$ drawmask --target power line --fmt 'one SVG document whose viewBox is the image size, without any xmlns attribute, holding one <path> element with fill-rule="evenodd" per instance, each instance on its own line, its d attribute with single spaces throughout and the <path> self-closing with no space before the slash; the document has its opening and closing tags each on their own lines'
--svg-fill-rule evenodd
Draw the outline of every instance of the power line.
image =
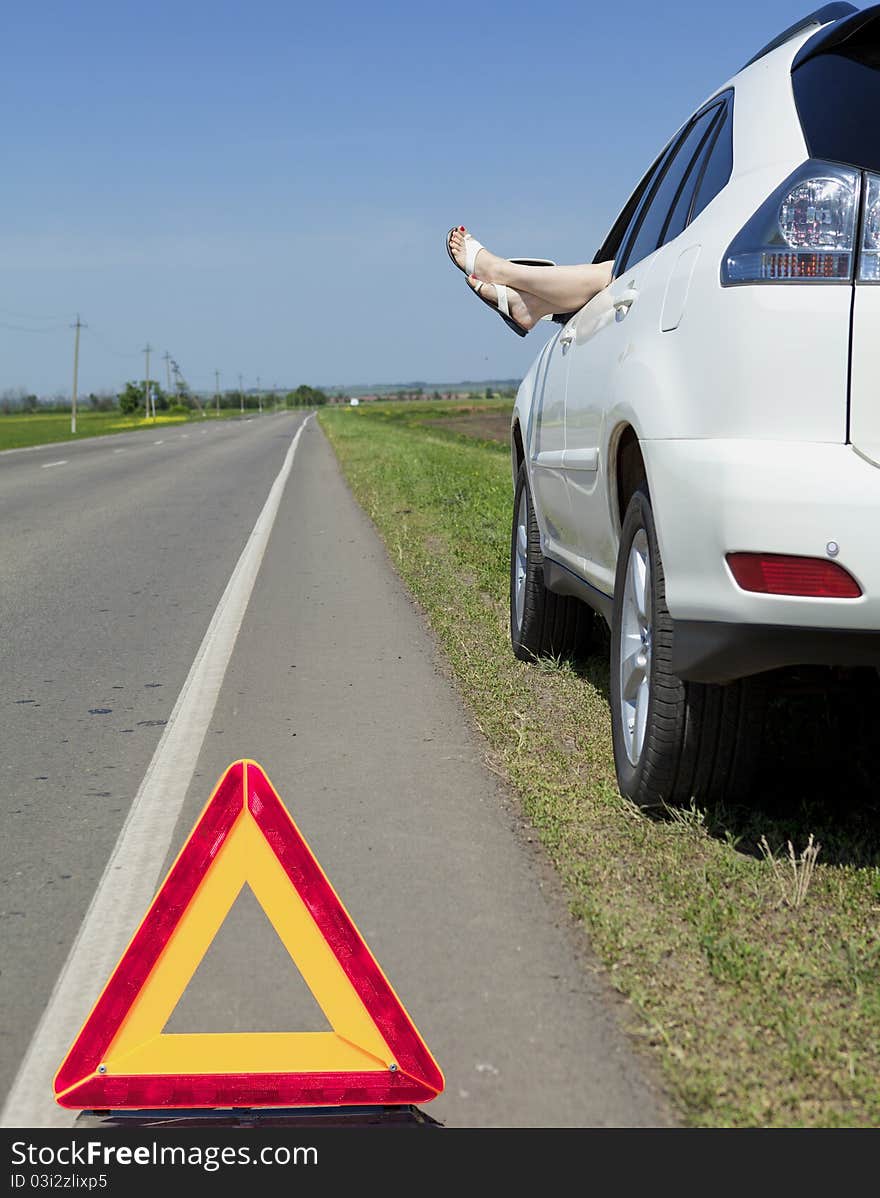
<svg viewBox="0 0 880 1198">
<path fill-rule="evenodd" d="M 0 328 L 12 331 L 30 333 L 46 334 L 55 332 L 70 327 L 65 324 L 60 324 L 45 328 L 28 328 L 21 326 L 0 322 Z"/>
<path fill-rule="evenodd" d="M 0 306 L 0 312 L 8 316 L 11 316 L 17 319 L 22 319 L 30 321 L 61 321 L 67 319 L 62 314 L 49 316 L 29 314 L 23 313 Z"/>
<path fill-rule="evenodd" d="M 104 351 L 116 357 L 123 358 L 132 358 L 141 356 L 139 351 L 120 351 L 114 348 L 101 336 L 96 331 L 93 327 L 89 327 L 89 332 L 98 342 L 103 347 Z"/>
</svg>

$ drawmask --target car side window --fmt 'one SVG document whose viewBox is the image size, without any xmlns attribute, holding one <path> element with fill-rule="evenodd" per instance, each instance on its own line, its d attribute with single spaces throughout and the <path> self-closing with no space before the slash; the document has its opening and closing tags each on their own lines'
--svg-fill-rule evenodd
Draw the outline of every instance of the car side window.
<svg viewBox="0 0 880 1198">
<path fill-rule="evenodd" d="M 716 136 L 697 189 L 695 202 L 689 220 L 693 221 L 726 185 L 730 179 L 733 163 L 733 145 L 731 112 L 728 104 L 723 116 L 721 125 Z"/>
<path fill-rule="evenodd" d="M 592 260 L 594 264 L 614 260 L 632 225 L 634 217 L 640 209 L 643 198 L 648 193 L 653 182 L 669 153 L 671 146 L 667 145 L 644 176 L 618 216 L 605 240 Z"/>
<path fill-rule="evenodd" d="M 706 129 L 701 143 L 680 188 L 665 227 L 661 235 L 660 244 L 664 245 L 673 240 L 685 229 L 690 222 L 695 193 L 700 184 L 707 159 L 711 153 L 720 124 L 725 119 L 722 114 Z"/>
<path fill-rule="evenodd" d="M 615 267 L 615 274 L 619 274 L 631 263 L 638 262 L 657 248 L 672 205 L 711 124 L 717 114 L 717 104 L 701 112 L 691 123 L 678 142 L 677 148 L 670 157 L 663 172 L 657 179 L 639 217 L 638 223 L 624 251 L 619 268 Z"/>
</svg>

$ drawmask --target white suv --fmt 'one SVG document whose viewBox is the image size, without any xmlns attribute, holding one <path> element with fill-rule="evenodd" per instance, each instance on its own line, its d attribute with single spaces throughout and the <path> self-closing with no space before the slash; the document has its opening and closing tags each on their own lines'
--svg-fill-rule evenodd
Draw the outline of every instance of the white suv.
<svg viewBox="0 0 880 1198">
<path fill-rule="evenodd" d="M 798 665 L 878 667 L 880 654 L 880 5 L 864 10 L 834 2 L 787 30 L 701 105 L 663 149 L 619 215 L 594 261 L 615 260 L 613 281 L 578 313 L 554 317 L 563 326 L 539 354 L 519 388 L 510 428 L 515 488 L 511 562 L 511 639 L 516 656 L 573 655 L 586 648 L 595 611 L 611 629 L 611 707 L 617 776 L 622 793 L 643 804 L 733 796 L 747 788 L 767 671 Z"/>
</svg>

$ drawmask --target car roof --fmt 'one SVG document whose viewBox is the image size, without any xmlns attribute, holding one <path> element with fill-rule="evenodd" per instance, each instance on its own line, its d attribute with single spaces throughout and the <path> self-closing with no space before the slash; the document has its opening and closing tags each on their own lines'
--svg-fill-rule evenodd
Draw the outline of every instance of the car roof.
<svg viewBox="0 0 880 1198">
<path fill-rule="evenodd" d="M 769 42 L 744 65 L 743 70 L 796 36 L 815 26 L 823 26 L 860 12 L 854 5 L 845 2 L 829 3 L 812 12 L 790 26 Z"/>
<path fill-rule="evenodd" d="M 860 10 L 848 3 L 831 3 L 810 13 L 786 29 L 765 46 L 732 76 L 703 100 L 701 107 L 726 92 L 733 90 L 737 96 L 736 105 L 741 116 L 734 123 L 735 158 L 740 170 L 747 170 L 764 161 L 804 150 L 803 136 L 791 88 L 791 70 L 793 61 L 803 48 L 818 40 L 832 37 L 838 29 L 846 29 L 852 21 L 860 20 L 864 12 L 876 12 L 876 9 Z M 774 121 L 768 122 L 765 118 L 770 111 L 776 115 Z M 735 126 L 745 124 L 745 137 Z"/>
</svg>

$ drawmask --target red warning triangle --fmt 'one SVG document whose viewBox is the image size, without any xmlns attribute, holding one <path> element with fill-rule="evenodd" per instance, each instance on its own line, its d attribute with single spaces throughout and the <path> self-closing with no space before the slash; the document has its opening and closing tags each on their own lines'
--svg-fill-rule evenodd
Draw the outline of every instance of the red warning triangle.
<svg viewBox="0 0 880 1198">
<path fill-rule="evenodd" d="M 132 1109 L 381 1105 L 427 1102 L 444 1089 L 440 1070 L 263 770 L 253 761 L 237 761 L 224 774 L 58 1072 L 54 1085 L 56 1102 L 74 1109 Z M 171 1034 L 162 1030 L 245 882 L 253 890 L 327 1018 L 330 1032 Z"/>
</svg>

